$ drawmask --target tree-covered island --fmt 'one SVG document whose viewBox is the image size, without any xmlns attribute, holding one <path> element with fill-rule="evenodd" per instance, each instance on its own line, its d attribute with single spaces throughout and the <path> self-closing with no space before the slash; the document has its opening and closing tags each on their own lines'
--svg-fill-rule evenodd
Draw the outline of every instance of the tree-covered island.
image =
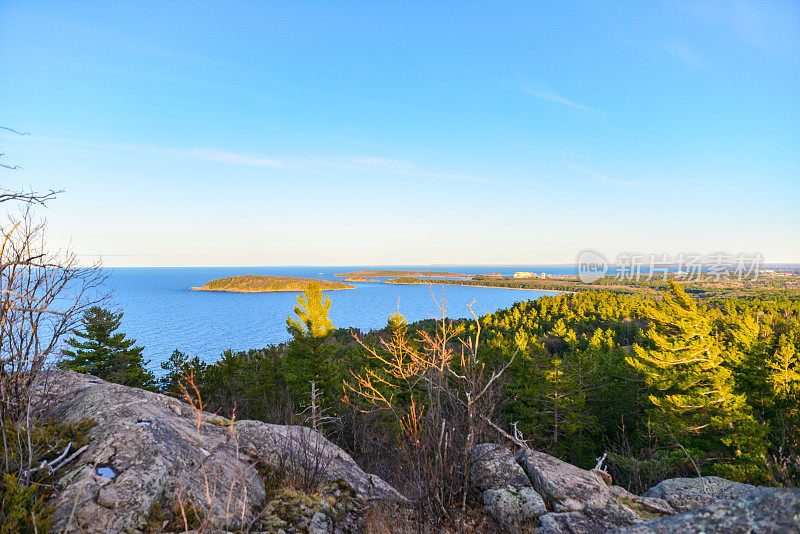
<svg viewBox="0 0 800 534">
<path fill-rule="evenodd" d="M 259 275 L 241 275 L 211 280 L 202 286 L 189 288 L 193 291 L 216 291 L 249 293 L 270 292 L 303 291 L 312 283 L 317 283 L 323 291 L 329 291 L 355 288 L 352 285 L 338 281 L 331 281 L 308 278 Z"/>
</svg>

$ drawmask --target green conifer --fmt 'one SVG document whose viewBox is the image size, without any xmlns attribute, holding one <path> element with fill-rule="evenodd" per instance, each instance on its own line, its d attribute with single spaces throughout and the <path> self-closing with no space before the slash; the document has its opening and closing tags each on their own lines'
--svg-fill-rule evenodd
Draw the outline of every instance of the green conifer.
<svg viewBox="0 0 800 534">
<path fill-rule="evenodd" d="M 142 355 L 143 347 L 135 347 L 136 340 L 127 338 L 124 333 L 116 332 L 120 326 L 123 313 L 114 313 L 99 307 L 93 307 L 85 312 L 81 322 L 82 330 L 73 330 L 74 337 L 67 341 L 67 345 L 72 348 L 61 351 L 64 357 L 58 367 L 96 376 L 105 380 L 139 388 L 155 389 L 154 375 L 145 368 L 147 364 Z"/>
<path fill-rule="evenodd" d="M 744 395 L 735 394 L 733 374 L 714 332 L 714 317 L 710 311 L 700 309 L 682 287 L 671 281 L 662 303 L 652 304 L 646 312 L 653 324 L 645 335 L 644 345 L 634 344 L 634 356 L 627 357 L 626 361 L 641 373 L 652 392 L 649 396 L 651 405 L 650 418 L 656 431 L 677 441 L 696 458 L 714 458 L 718 472 L 722 472 L 723 464 L 757 462 L 763 451 L 762 437 L 763 429 L 752 417 Z M 729 469 L 725 474 L 738 476 Z"/>
<path fill-rule="evenodd" d="M 329 403 L 335 398 L 340 388 L 335 365 L 332 360 L 334 348 L 329 339 L 329 335 L 333 328 L 332 323 L 328 316 L 331 304 L 330 298 L 324 296 L 320 286 L 312 282 L 297 299 L 298 304 L 293 308 L 297 318 L 287 317 L 287 329 L 293 338 L 289 344 L 284 365 L 284 371 L 287 388 L 298 403 L 306 406 L 310 400 L 311 390 L 311 382 L 315 381 L 316 389 L 321 392 L 322 399 Z"/>
<path fill-rule="evenodd" d="M 190 376 L 198 388 L 202 388 L 205 372 L 208 366 L 196 356 L 190 357 L 176 348 L 170 357 L 167 361 L 161 363 L 161 368 L 167 373 L 158 380 L 161 392 L 180 396 L 183 392 L 183 388 L 188 386 L 187 380 Z"/>
</svg>

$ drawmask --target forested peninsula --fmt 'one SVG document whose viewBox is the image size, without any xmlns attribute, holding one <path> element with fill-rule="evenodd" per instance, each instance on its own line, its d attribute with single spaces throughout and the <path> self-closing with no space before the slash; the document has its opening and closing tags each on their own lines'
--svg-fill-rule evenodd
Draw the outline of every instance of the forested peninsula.
<svg viewBox="0 0 800 534">
<path fill-rule="evenodd" d="M 402 270 L 362 270 L 335 274 L 336 277 L 356 278 L 379 277 L 425 277 L 448 278 L 470 278 L 473 276 L 466 274 L 442 271 L 424 271 Z"/>
<path fill-rule="evenodd" d="M 687 293 L 696 298 L 705 299 L 736 298 L 773 298 L 780 296 L 800 298 L 800 276 L 787 276 L 763 275 L 755 280 L 721 280 L 705 279 L 686 281 L 676 274 L 670 272 L 666 281 L 660 276 L 648 281 L 644 276 L 639 279 L 622 279 L 612 276 L 606 276 L 590 283 L 584 283 L 576 276 L 557 275 L 546 278 L 516 278 L 508 276 L 499 276 L 476 275 L 466 279 L 437 279 L 435 284 L 547 291 L 574 292 L 599 291 L 618 294 L 639 295 L 657 298 L 669 287 L 669 281 L 679 282 Z M 413 276 L 404 276 L 384 281 L 384 283 L 405 285 L 430 284 L 432 280 Z"/>
<path fill-rule="evenodd" d="M 355 288 L 352 285 L 337 281 L 332 281 L 307 278 L 258 275 L 241 275 L 236 276 L 214 279 L 199 287 L 191 287 L 191 291 L 216 291 L 250 293 L 296 291 L 304 291 L 310 284 L 315 283 L 324 291 L 329 291 Z"/>
</svg>

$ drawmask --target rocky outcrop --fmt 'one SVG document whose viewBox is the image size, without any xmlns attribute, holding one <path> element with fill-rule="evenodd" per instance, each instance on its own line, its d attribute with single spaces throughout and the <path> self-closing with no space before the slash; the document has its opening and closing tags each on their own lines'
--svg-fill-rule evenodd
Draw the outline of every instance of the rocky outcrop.
<svg viewBox="0 0 800 534">
<path fill-rule="evenodd" d="M 675 514 L 679 512 L 674 508 L 664 499 L 653 497 L 638 496 L 618 486 L 612 486 L 609 489 L 611 493 L 620 503 L 624 504 L 633 510 L 644 519 L 650 519 L 663 516 Z"/>
<path fill-rule="evenodd" d="M 629 508 L 621 504 L 614 498 L 604 480 L 594 473 L 584 470 L 543 453 L 526 449 L 520 452 L 517 459 L 532 483 L 533 488 L 544 498 L 549 513 L 540 518 L 541 527 L 537 532 L 544 534 L 583 532 L 595 532 L 599 530 L 628 526 L 641 522 L 642 518 Z"/>
<path fill-rule="evenodd" d="M 782 488 L 765 488 L 737 498 L 719 501 L 696 510 L 647 522 L 619 531 L 626 534 L 757 534 L 800 533 L 800 491 Z"/>
<path fill-rule="evenodd" d="M 37 403 L 51 406 L 55 420 L 74 423 L 90 420 L 95 424 L 88 432 L 86 448 L 59 473 L 53 504 L 53 529 L 57 532 L 118 532 L 171 531 L 191 528 L 332 534 L 358 531 L 366 506 L 373 500 L 405 501 L 388 483 L 359 469 L 352 458 L 318 433 L 305 427 L 272 425 L 255 421 L 231 421 L 170 397 L 110 383 L 73 372 L 61 371 L 50 374 L 46 383 L 39 384 Z M 613 485 L 603 474 L 584 470 L 543 453 L 523 448 L 516 456 L 504 446 L 483 443 L 472 450 L 471 482 L 486 511 L 504 531 L 543 534 L 621 532 L 632 534 L 682 532 L 694 534 L 800 532 L 800 490 L 755 487 L 715 477 L 667 479 L 640 496 Z"/>
<path fill-rule="evenodd" d="M 758 488 L 748 484 L 740 483 L 714 476 L 708 476 L 699 478 L 677 478 L 665 480 L 644 493 L 644 497 L 652 497 L 662 499 L 669 503 L 678 512 L 683 512 L 695 509 L 720 500 L 735 499 L 753 493 Z"/>
<path fill-rule="evenodd" d="M 526 449 L 520 452 L 516 457 L 505 447 L 492 444 L 480 444 L 473 449 L 472 456 L 471 481 L 474 487 L 481 495 L 484 508 L 506 532 L 533 532 L 550 533 L 573 532 L 593 532 L 604 529 L 633 525 L 643 520 L 637 514 L 617 501 L 601 477 L 594 473 L 576 467 L 543 453 Z"/>
<path fill-rule="evenodd" d="M 484 492 L 482 500 L 486 511 L 508 532 L 532 532 L 537 524 L 538 518 L 547 512 L 544 500 L 531 486 L 504 486 L 504 487 L 489 489 Z"/>
<path fill-rule="evenodd" d="M 530 486 L 530 481 L 522 468 L 517 462 L 510 450 L 504 446 L 490 443 L 486 443 L 475 446 L 472 450 L 471 458 L 472 462 L 470 474 L 470 480 L 473 487 L 480 491 L 507 486 Z"/>
<path fill-rule="evenodd" d="M 472 463 L 470 473 L 471 484 L 481 495 L 484 508 L 506 532 L 532 532 L 538 522 L 538 517 L 548 512 L 545 503 L 540 494 L 533 489 L 527 476 L 509 449 L 501 445 L 487 443 L 474 446 L 471 455 Z"/>
<path fill-rule="evenodd" d="M 481 494 L 485 509 L 506 532 L 533 532 L 537 534 L 586 534 L 610 532 L 666 534 L 676 532 L 716 534 L 725 532 L 746 533 L 800 532 L 800 490 L 757 487 L 714 477 L 668 479 L 649 490 L 642 496 L 633 494 L 621 487 L 610 485 L 610 477 L 597 472 L 584 470 L 541 452 L 523 449 L 515 456 L 505 447 L 491 444 L 482 444 L 474 448 L 471 480 L 475 490 Z M 520 467 L 526 478 L 520 477 Z"/>
<path fill-rule="evenodd" d="M 54 418 L 67 422 L 93 420 L 95 424 L 89 431 L 87 448 L 58 480 L 53 521 L 54 532 L 138 532 L 158 520 L 161 513 L 179 511 L 200 518 L 210 526 L 236 528 L 252 524 L 256 519 L 258 510 L 268 506 L 263 473 L 279 470 L 316 477 L 320 483 L 337 481 L 342 487 L 319 502 L 302 502 L 302 508 L 310 514 L 305 527 L 318 532 L 333 531 L 335 519 L 341 519 L 342 509 L 335 509 L 344 492 L 356 499 L 403 499 L 394 489 L 378 477 L 364 473 L 346 453 L 312 430 L 301 427 L 287 427 L 252 421 L 235 422 L 197 410 L 188 404 L 167 396 L 106 382 L 97 378 L 60 370 L 50 376 L 38 402 L 54 401 Z"/>
</svg>

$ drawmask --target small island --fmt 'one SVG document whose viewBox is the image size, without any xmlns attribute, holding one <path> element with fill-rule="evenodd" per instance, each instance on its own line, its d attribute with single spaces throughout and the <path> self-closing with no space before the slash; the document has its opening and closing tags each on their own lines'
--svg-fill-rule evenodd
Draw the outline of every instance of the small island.
<svg viewBox="0 0 800 534">
<path fill-rule="evenodd" d="M 214 279 L 199 287 L 191 287 L 191 291 L 214 291 L 248 293 L 304 291 L 312 283 L 317 283 L 323 291 L 330 291 L 348 289 L 354 289 L 352 285 L 337 281 L 332 281 L 309 278 L 257 275 L 241 275 L 236 276 Z"/>
<path fill-rule="evenodd" d="M 363 277 L 349 277 L 345 279 L 345 282 L 379 282 L 379 280 L 371 278 Z"/>
<path fill-rule="evenodd" d="M 358 278 L 379 277 L 425 277 L 448 278 L 471 278 L 471 275 L 450 272 L 438 271 L 422 271 L 400 270 L 364 270 L 335 274 L 336 277 Z"/>
</svg>

